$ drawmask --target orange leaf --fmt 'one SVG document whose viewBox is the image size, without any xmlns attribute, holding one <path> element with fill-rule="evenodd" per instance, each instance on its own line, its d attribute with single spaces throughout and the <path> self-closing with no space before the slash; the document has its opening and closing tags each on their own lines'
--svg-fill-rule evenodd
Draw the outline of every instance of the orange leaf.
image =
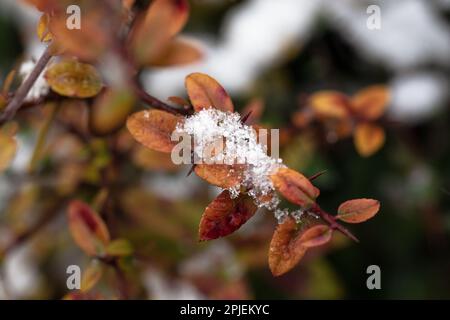
<svg viewBox="0 0 450 320">
<path fill-rule="evenodd" d="M 94 61 L 109 48 L 111 48 L 112 36 L 118 33 L 119 22 L 121 18 L 119 9 L 113 12 L 118 16 L 111 16 L 113 11 L 108 9 L 103 5 L 101 1 L 84 1 L 78 4 L 80 7 L 82 15 L 80 22 L 80 29 L 67 27 L 68 17 L 66 10 L 67 6 L 62 3 L 58 5 L 57 11 L 52 14 L 49 24 L 49 30 L 58 48 L 62 48 L 67 53 L 86 61 Z"/>
<path fill-rule="evenodd" d="M 129 89 L 123 88 L 112 89 L 108 89 L 101 93 L 95 100 L 89 111 L 89 124 L 91 131 L 98 135 L 105 135 L 115 131 L 122 127 L 133 108 L 136 100 L 134 95 Z"/>
<path fill-rule="evenodd" d="M 289 271 L 299 262 L 308 249 L 304 246 L 300 245 L 300 238 L 298 234 L 297 224 L 293 218 L 289 216 L 283 223 L 278 225 L 273 235 L 270 245 L 268 260 L 269 262 L 269 268 L 274 276 L 279 276 Z"/>
<path fill-rule="evenodd" d="M 330 241 L 332 235 L 332 231 L 330 227 L 326 225 L 315 225 L 304 232 L 300 238 L 300 242 L 304 247 L 308 248 L 320 246 Z"/>
<path fill-rule="evenodd" d="M 108 230 L 102 219 L 86 204 L 78 200 L 74 200 L 69 205 L 68 211 L 69 227 L 72 236 L 79 247 L 87 254 L 91 256 L 95 256 L 103 253 L 108 242 L 109 244 L 110 238 Z"/>
<path fill-rule="evenodd" d="M 285 197 L 289 201 L 300 206 L 304 207 L 308 207 L 313 204 L 320 193 L 319 189 L 313 186 L 309 179 L 300 173 L 288 168 L 279 168 L 275 173 L 271 175 L 271 179 L 274 185 L 275 189 Z"/>
<path fill-rule="evenodd" d="M 215 164 L 199 164 L 195 166 L 195 173 L 200 177 L 205 180 L 209 183 L 222 188 L 229 188 L 233 187 L 238 184 L 242 181 L 243 169 L 243 165 L 237 165 Z"/>
<path fill-rule="evenodd" d="M 176 38 L 170 42 L 158 56 L 153 57 L 144 63 L 145 65 L 165 67 L 163 66 L 171 66 L 187 64 L 195 62 L 202 58 L 202 52 L 191 42 L 187 40 L 179 38 Z"/>
<path fill-rule="evenodd" d="M 72 59 L 68 59 L 51 65 L 45 74 L 45 77 L 52 90 L 63 96 L 82 98 L 87 98 L 92 97 L 98 94 L 102 88 L 102 81 L 99 72 L 92 65 L 81 63 Z"/>
<path fill-rule="evenodd" d="M 331 240 L 332 232 L 331 228 L 327 225 L 317 224 L 310 227 L 309 224 L 298 225 L 292 217 L 288 217 L 283 223 L 278 225 L 274 233 L 270 244 L 269 255 L 269 266 L 274 276 L 279 276 L 287 272 L 297 265 L 309 248 L 320 246 L 330 241 Z"/>
<path fill-rule="evenodd" d="M 196 112 L 206 108 L 212 107 L 224 111 L 234 112 L 234 107 L 230 97 L 222 86 L 213 78 L 205 74 L 197 73 L 193 73 L 186 77 L 185 85 L 191 102 Z"/>
<path fill-rule="evenodd" d="M 161 56 L 173 37 L 181 31 L 187 21 L 189 14 L 189 5 L 187 0 L 154 0 L 143 18 L 141 16 L 131 34 L 131 45 L 134 51 L 136 59 L 139 63 L 144 64 Z"/>
<path fill-rule="evenodd" d="M 254 204 L 253 199 L 247 195 L 241 194 L 236 199 L 231 199 L 229 191 L 225 190 L 207 207 L 201 219 L 199 229 L 199 237 L 201 241 L 210 240 L 226 236 L 237 230 L 253 216 L 257 210 L 257 206 Z"/>
<path fill-rule="evenodd" d="M 341 119 L 345 118 L 349 116 L 349 100 L 347 96 L 338 92 L 332 91 L 321 91 L 314 94 L 310 97 L 310 104 L 315 113 L 320 117 L 329 118 L 334 118 Z"/>
<path fill-rule="evenodd" d="M 352 109 L 361 117 L 367 120 L 373 120 L 377 119 L 382 116 L 389 102 L 390 98 L 390 94 L 389 90 L 386 86 L 380 85 L 374 85 L 360 91 L 352 97 L 351 102 Z"/>
<path fill-rule="evenodd" d="M 127 10 L 131 10 L 134 4 L 135 4 L 135 0 L 122 0 L 122 6 Z"/>
<path fill-rule="evenodd" d="M 31 5 L 35 6 L 39 11 L 44 12 L 48 12 L 57 7 L 57 1 L 61 1 L 59 0 L 26 0 L 24 1 L 28 3 Z"/>
<path fill-rule="evenodd" d="M 161 110 L 150 110 L 148 111 L 143 111 L 135 113 L 128 118 L 127 123 L 127 128 L 136 140 L 148 148 L 162 152 L 170 153 L 177 142 L 171 140 L 171 134 L 175 129 L 178 122 L 182 120 L 182 118 Z"/>
<path fill-rule="evenodd" d="M 385 134 L 384 129 L 378 126 L 368 123 L 364 123 L 357 125 L 354 134 L 354 142 L 357 150 L 360 155 L 366 157 L 370 156 L 380 149 L 383 145 L 385 141 Z"/>
<path fill-rule="evenodd" d="M 136 145 L 136 148 L 133 150 L 132 157 L 134 164 L 141 168 L 148 170 L 165 171 L 176 171 L 179 167 L 173 163 L 171 159 L 171 155 L 167 153 L 158 152 L 144 147 L 140 145 Z"/>
<path fill-rule="evenodd" d="M 358 223 L 363 222 L 371 218 L 379 211 L 380 207 L 380 203 L 378 200 L 370 199 L 356 199 L 352 200 L 349 200 L 341 204 L 338 209 L 338 214 L 336 217 L 341 220 L 350 223 Z"/>
</svg>

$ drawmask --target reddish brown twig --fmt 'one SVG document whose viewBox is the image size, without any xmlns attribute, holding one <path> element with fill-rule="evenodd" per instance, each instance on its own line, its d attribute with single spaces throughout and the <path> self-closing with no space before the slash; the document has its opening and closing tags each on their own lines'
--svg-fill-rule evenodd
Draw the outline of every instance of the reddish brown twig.
<svg viewBox="0 0 450 320">
<path fill-rule="evenodd" d="M 314 204 L 311 208 L 310 211 L 315 214 L 316 214 L 329 224 L 332 229 L 340 231 L 340 232 L 356 242 L 360 241 L 347 229 L 338 223 L 336 221 L 335 217 L 332 215 L 323 210 L 318 204 Z"/>
</svg>

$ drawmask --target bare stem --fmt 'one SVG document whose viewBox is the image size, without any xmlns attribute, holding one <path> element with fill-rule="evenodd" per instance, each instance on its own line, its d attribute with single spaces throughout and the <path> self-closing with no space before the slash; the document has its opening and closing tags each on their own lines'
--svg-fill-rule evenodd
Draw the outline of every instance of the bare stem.
<svg viewBox="0 0 450 320">
<path fill-rule="evenodd" d="M 134 90 L 136 94 L 140 99 L 151 107 L 155 108 L 156 109 L 160 109 L 168 112 L 174 114 L 186 115 L 189 114 L 189 110 L 178 108 L 173 107 L 165 103 L 153 96 L 147 93 L 139 84 L 140 83 L 135 82 L 134 85 Z"/>
<path fill-rule="evenodd" d="M 48 45 L 44 52 L 36 64 L 33 70 L 26 80 L 22 84 L 19 88 L 1 116 L 0 117 L 0 126 L 6 122 L 11 120 L 15 115 L 22 105 L 26 97 L 40 75 L 52 57 L 50 47 Z"/>
<path fill-rule="evenodd" d="M 315 204 L 311 209 L 312 212 L 318 215 L 325 221 L 329 224 L 331 228 L 337 230 L 354 241 L 359 243 L 359 240 L 347 229 L 340 224 L 336 222 L 336 220 L 334 216 L 330 214 L 325 211 L 317 204 Z"/>
</svg>

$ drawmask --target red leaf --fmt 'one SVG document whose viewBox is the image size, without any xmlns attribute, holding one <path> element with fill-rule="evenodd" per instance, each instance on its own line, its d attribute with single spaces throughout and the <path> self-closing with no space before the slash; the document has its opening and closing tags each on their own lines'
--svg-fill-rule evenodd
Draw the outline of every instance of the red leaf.
<svg viewBox="0 0 450 320">
<path fill-rule="evenodd" d="M 201 241 L 210 240 L 226 236 L 237 230 L 253 216 L 257 210 L 257 206 L 253 202 L 252 198 L 243 194 L 234 199 L 231 199 L 229 191 L 225 190 L 207 207 L 201 219 L 199 229 L 199 237 Z"/>
<path fill-rule="evenodd" d="M 79 247 L 87 254 L 91 256 L 95 256 L 103 253 L 106 245 L 110 242 L 110 238 L 108 230 L 102 219 L 86 204 L 80 201 L 77 200 L 70 202 L 68 210 L 69 228 L 72 236 Z"/>
</svg>

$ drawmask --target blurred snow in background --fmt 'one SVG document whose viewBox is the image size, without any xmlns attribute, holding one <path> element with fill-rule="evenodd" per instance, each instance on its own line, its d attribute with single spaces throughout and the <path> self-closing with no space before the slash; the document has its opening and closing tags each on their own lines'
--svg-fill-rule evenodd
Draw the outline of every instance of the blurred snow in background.
<svg viewBox="0 0 450 320">
<path fill-rule="evenodd" d="M 284 57 L 288 47 L 302 47 L 312 35 L 319 18 L 324 19 L 366 59 L 393 71 L 394 75 L 391 83 L 395 99 L 390 109 L 391 115 L 398 121 L 415 122 L 435 113 L 448 102 L 448 74 L 450 66 L 450 28 L 438 10 L 450 10 L 450 0 L 444 0 L 279 0 L 275 1 L 261 0 L 249 0 L 233 8 L 227 15 L 224 21 L 219 39 L 211 39 L 211 34 L 198 34 L 189 36 L 200 41 L 205 52 L 205 59 L 199 63 L 187 66 L 153 70 L 142 73 L 146 88 L 161 99 L 182 93 L 183 89 L 184 77 L 191 72 L 205 72 L 216 78 L 233 94 L 245 92 L 265 69 Z M 39 13 L 15 0 L 3 0 L 0 4 L 1 14 L 16 15 L 18 21 L 24 21 L 22 33 L 29 43 L 27 56 L 38 57 L 43 48 L 38 43 L 34 31 Z M 367 17 L 366 8 L 373 3 L 381 7 L 382 30 L 369 30 L 366 26 Z M 435 70 L 430 74 L 426 68 L 431 65 Z"/>
</svg>

